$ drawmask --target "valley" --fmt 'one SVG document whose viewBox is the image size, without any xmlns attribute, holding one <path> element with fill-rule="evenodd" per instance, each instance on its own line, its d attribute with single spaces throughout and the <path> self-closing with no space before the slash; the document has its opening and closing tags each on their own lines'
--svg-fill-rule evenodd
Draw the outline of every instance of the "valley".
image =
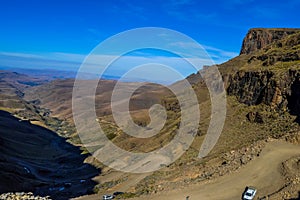
<svg viewBox="0 0 300 200">
<path fill-rule="evenodd" d="M 16 118 L 4 111 L 0 111 L 0 134 L 1 152 L 0 161 L 1 169 L 0 176 L 1 184 L 0 189 L 1 193 L 10 192 L 32 192 L 37 195 L 46 196 L 50 196 L 55 199 L 68 199 L 80 195 L 93 192 L 93 187 L 97 184 L 90 179 L 101 172 L 94 167 L 83 162 L 86 156 L 80 155 L 80 149 L 71 145 L 55 133 L 49 130 L 39 126 L 31 124 L 29 121 Z"/>
</svg>

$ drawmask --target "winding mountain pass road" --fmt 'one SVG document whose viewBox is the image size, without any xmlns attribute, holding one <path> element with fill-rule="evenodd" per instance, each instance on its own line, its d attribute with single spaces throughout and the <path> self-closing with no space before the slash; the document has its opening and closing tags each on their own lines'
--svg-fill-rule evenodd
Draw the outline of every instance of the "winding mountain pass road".
<svg viewBox="0 0 300 200">
<path fill-rule="evenodd" d="M 261 153 L 261 155 L 237 171 L 209 181 L 200 182 L 199 184 L 189 185 L 186 188 L 160 192 L 156 194 L 140 196 L 131 200 L 185 200 L 188 195 L 190 200 L 240 200 L 245 187 L 250 185 L 255 186 L 258 190 L 256 197 L 262 197 L 278 190 L 284 185 L 284 181 L 280 171 L 280 167 L 281 163 L 295 156 L 300 156 L 300 145 L 296 145 L 282 141 L 272 141 L 267 143 Z M 101 194 L 90 195 L 77 198 L 75 199 L 86 200 L 101 199 Z M 118 189 L 123 187 L 119 184 Z M 126 185 L 126 181 L 122 184 Z"/>
<path fill-rule="evenodd" d="M 157 194 L 144 196 L 136 198 L 134 199 L 147 200 L 157 199 L 168 200 L 185 200 L 185 196 L 190 196 L 189 200 L 226 200 L 241 199 L 242 194 L 246 186 L 250 185 L 255 186 L 258 190 L 256 197 L 260 196 L 261 197 L 274 192 L 281 188 L 284 183 L 280 171 L 280 167 L 281 163 L 290 158 L 296 156 L 300 156 L 300 145 L 295 145 L 281 141 L 275 141 L 267 143 L 260 156 L 236 172 L 221 177 L 208 182 L 196 184 L 184 189 L 162 192 Z"/>
</svg>

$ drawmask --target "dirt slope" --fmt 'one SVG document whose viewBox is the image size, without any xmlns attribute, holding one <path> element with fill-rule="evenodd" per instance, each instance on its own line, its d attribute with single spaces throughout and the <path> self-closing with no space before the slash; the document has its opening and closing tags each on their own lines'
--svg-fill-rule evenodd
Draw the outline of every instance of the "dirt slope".
<svg viewBox="0 0 300 200">
<path fill-rule="evenodd" d="M 153 199 L 172 200 L 183 200 L 186 196 L 190 196 L 190 200 L 224 200 L 241 199 L 242 192 L 247 185 L 252 185 L 258 188 L 257 198 L 270 194 L 279 189 L 283 186 L 284 182 L 283 178 L 280 172 L 280 167 L 281 163 L 290 158 L 297 155 L 300 155 L 300 145 L 294 145 L 280 141 L 273 141 L 275 142 L 268 143 L 262 152 L 261 156 L 256 159 L 235 173 L 218 178 L 212 181 L 205 182 L 183 189 L 164 192 L 158 194 L 145 196 L 136 198 L 137 199 L 145 199 L 149 200 Z"/>
</svg>

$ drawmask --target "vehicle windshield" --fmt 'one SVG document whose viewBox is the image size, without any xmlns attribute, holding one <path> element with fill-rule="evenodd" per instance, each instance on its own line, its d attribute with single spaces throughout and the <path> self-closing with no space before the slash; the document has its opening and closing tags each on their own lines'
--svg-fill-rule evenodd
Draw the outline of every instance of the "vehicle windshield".
<svg viewBox="0 0 300 200">
<path fill-rule="evenodd" d="M 252 196 L 252 193 L 248 192 L 244 195 L 248 196 Z"/>
</svg>

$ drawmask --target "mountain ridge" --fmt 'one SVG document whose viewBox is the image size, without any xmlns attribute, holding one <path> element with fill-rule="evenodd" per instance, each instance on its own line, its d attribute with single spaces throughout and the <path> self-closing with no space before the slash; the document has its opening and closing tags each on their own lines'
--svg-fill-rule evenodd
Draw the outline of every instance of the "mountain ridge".
<svg viewBox="0 0 300 200">
<path fill-rule="evenodd" d="M 262 49 L 268 45 L 278 40 L 280 40 L 287 36 L 295 33 L 300 32 L 300 28 L 253 28 L 248 31 L 248 32 L 243 40 L 242 47 L 240 51 L 240 55 L 245 54 L 249 54 L 255 51 Z"/>
</svg>

